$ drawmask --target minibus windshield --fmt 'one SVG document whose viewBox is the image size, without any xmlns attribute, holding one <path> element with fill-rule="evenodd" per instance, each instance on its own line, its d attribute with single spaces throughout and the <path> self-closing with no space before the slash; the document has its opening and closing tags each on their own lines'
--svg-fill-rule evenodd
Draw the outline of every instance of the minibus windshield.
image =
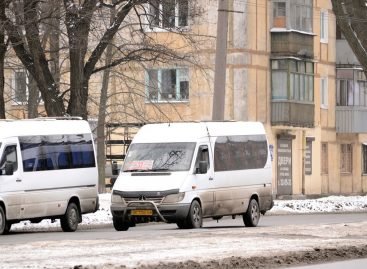
<svg viewBox="0 0 367 269">
<path fill-rule="evenodd" d="M 134 172 L 138 171 L 142 172 L 147 171 L 189 171 L 196 144 L 193 142 L 181 142 L 179 143 L 138 143 L 130 145 L 128 153 L 124 162 L 123 171 L 126 172 Z"/>
</svg>

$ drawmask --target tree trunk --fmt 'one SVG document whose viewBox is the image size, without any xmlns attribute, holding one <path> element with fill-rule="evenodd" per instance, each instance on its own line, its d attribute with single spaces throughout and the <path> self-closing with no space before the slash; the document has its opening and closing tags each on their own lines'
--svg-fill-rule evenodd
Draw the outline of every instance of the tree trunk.
<svg viewBox="0 0 367 269">
<path fill-rule="evenodd" d="M 1 119 L 5 119 L 5 109 L 4 92 L 5 82 L 4 69 L 4 65 L 6 50 L 5 34 L 5 30 L 2 23 L 5 19 L 5 5 L 4 1 L 0 1 L 0 117 Z"/>
<path fill-rule="evenodd" d="M 94 11 L 96 7 L 96 0 L 92 0 L 85 2 L 81 8 L 69 5 L 69 1 L 64 0 L 64 5 L 66 12 L 66 25 L 69 39 L 70 69 L 70 98 L 67 110 L 67 114 L 74 116 L 80 116 L 85 119 L 87 119 L 88 113 L 87 109 L 88 93 L 89 89 L 88 85 L 91 73 L 86 74 L 85 69 L 85 60 L 88 47 L 88 35 L 90 31 L 90 26 Z"/>
<path fill-rule="evenodd" d="M 110 77 L 110 69 L 105 69 L 103 73 L 102 87 L 101 89 L 99 107 L 98 115 L 97 138 L 97 157 L 99 176 L 99 193 L 105 192 L 105 170 L 106 162 L 105 141 L 106 137 L 105 136 L 105 130 L 106 114 L 108 98 L 108 88 Z M 106 54 L 105 65 L 108 66 L 112 61 L 112 46 L 113 45 L 109 44 L 106 49 Z M 115 10 L 114 7 L 111 11 L 111 17 L 110 21 L 112 24 L 115 14 Z M 112 164 L 111 167 L 112 170 Z"/>
<path fill-rule="evenodd" d="M 50 32 L 49 36 L 50 54 L 50 70 L 52 74 L 58 91 L 60 91 L 60 76 L 61 78 L 60 71 L 60 33 L 61 35 L 60 23 L 61 11 L 60 13 L 61 5 L 60 0 L 52 0 L 49 5 L 53 5 L 48 9 L 52 9 L 52 16 L 50 20 Z"/>
<path fill-rule="evenodd" d="M 99 175 L 99 192 L 101 193 L 105 192 L 105 167 L 106 163 L 105 140 L 105 131 L 106 113 L 108 97 L 107 98 L 108 93 L 108 89 L 110 73 L 110 69 L 106 69 L 103 73 L 103 78 L 100 99 L 99 110 L 98 114 L 97 137 L 97 159 Z M 106 64 L 110 64 L 112 57 L 112 47 L 108 45 L 106 52 Z"/>
<path fill-rule="evenodd" d="M 4 26 L 17 56 L 27 70 L 37 82 L 38 87 L 44 101 L 46 111 L 49 116 L 63 116 L 65 112 L 63 101 L 48 66 L 48 62 L 46 58 L 45 53 L 38 38 L 40 35 L 39 31 L 38 12 L 37 8 L 38 0 L 24 0 L 24 9 L 22 13 L 24 16 L 24 20 L 27 22 L 24 26 L 27 45 L 24 41 L 19 30 L 20 25 L 14 25 L 12 19 L 6 18 Z M 19 16 L 19 11 L 17 13 Z"/>
<path fill-rule="evenodd" d="M 28 78 L 29 83 L 28 84 L 28 100 L 27 104 L 28 112 L 28 118 L 34 118 L 38 117 L 39 96 L 39 92 L 36 81 L 35 81 L 31 75 L 29 75 Z"/>
</svg>

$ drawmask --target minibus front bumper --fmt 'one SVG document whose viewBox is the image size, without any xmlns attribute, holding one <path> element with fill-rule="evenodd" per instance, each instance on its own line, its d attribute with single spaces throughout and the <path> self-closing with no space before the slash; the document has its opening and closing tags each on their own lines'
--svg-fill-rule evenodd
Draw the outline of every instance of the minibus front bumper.
<svg viewBox="0 0 367 269">
<path fill-rule="evenodd" d="M 111 203 L 111 212 L 114 217 L 121 218 L 124 220 L 133 221 L 134 223 L 153 222 L 159 222 L 176 223 L 174 222 L 185 220 L 188 215 L 190 208 L 190 204 L 183 203 L 173 204 L 157 204 L 153 202 L 149 201 L 132 201 L 126 204 Z"/>
</svg>

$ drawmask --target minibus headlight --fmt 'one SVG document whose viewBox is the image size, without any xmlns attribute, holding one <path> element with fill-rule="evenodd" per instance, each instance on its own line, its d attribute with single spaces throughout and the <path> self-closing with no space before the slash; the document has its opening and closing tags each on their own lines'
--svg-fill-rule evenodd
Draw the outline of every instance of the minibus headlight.
<svg viewBox="0 0 367 269">
<path fill-rule="evenodd" d="M 112 194 L 111 197 L 111 203 L 123 203 L 123 200 L 121 196 L 116 194 Z"/>
<path fill-rule="evenodd" d="M 184 192 L 180 192 L 182 193 L 168 195 L 165 197 L 162 203 L 177 203 L 183 200 L 185 195 L 185 193 Z"/>
</svg>

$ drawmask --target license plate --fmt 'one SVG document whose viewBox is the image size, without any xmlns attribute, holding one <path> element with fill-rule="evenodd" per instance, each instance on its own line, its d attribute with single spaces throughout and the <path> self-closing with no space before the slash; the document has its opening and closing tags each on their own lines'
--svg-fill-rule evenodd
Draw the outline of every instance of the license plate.
<svg viewBox="0 0 367 269">
<path fill-rule="evenodd" d="M 153 211 L 151 210 L 131 210 L 131 215 L 138 216 L 149 216 L 153 215 Z"/>
</svg>

